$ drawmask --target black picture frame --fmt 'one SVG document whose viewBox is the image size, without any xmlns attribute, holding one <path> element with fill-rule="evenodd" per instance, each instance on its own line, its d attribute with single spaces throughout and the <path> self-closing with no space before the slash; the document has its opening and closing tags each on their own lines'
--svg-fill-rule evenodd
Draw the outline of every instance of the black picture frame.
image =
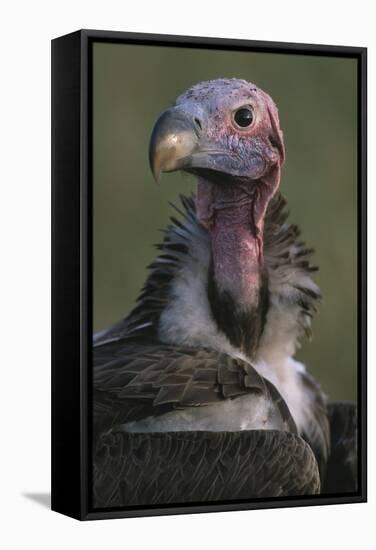
<svg viewBox="0 0 376 550">
<path fill-rule="evenodd" d="M 77 519 L 84 520 L 283 507 L 365 502 L 367 497 L 366 385 L 367 381 L 366 335 L 367 331 L 366 228 L 367 94 L 367 48 L 175 36 L 91 30 L 81 30 L 52 40 L 52 509 Z M 349 57 L 357 60 L 358 73 L 358 350 L 359 458 L 359 491 L 352 494 L 241 501 L 140 507 L 114 509 L 94 509 L 91 504 L 91 432 L 90 428 L 92 313 L 92 149 L 92 44 L 103 41 L 137 45 L 215 49 L 314 56 Z"/>
</svg>

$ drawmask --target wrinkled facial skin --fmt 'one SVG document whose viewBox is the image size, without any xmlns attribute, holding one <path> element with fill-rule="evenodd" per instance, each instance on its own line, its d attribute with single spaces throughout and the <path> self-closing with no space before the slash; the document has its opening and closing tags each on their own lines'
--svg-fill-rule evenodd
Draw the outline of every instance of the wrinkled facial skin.
<svg viewBox="0 0 376 550">
<path fill-rule="evenodd" d="M 197 205 L 199 218 L 207 228 L 214 211 L 220 209 L 221 205 L 228 201 L 233 202 L 236 198 L 223 196 L 216 201 L 210 194 L 209 183 L 219 183 L 223 189 L 225 184 L 237 187 L 237 199 L 239 203 L 252 199 L 251 223 L 254 227 L 258 226 L 265 212 L 268 202 L 279 187 L 281 167 L 284 161 L 284 147 L 277 109 L 270 96 L 254 85 L 243 80 L 233 79 L 221 79 L 197 84 L 180 96 L 173 107 L 164 112 L 157 121 L 152 134 L 149 153 L 151 168 L 157 181 L 161 172 L 169 172 L 181 169 L 199 176 L 199 184 Z M 237 113 L 244 108 L 251 114 L 251 123 L 243 128 L 237 124 Z M 208 182 L 206 186 L 200 185 L 200 181 Z"/>
<path fill-rule="evenodd" d="M 201 173 L 207 168 L 223 175 L 247 180 L 256 180 L 262 178 L 271 167 L 284 164 L 284 150 L 282 134 L 280 129 L 277 109 L 269 96 L 254 85 L 245 81 L 232 79 L 212 81 L 201 83 L 188 90 L 177 99 L 175 109 L 186 114 L 186 116 L 194 120 L 199 145 L 186 169 L 193 172 Z M 249 127 L 239 127 L 234 120 L 235 113 L 242 108 L 247 108 L 253 112 L 253 120 Z"/>
</svg>

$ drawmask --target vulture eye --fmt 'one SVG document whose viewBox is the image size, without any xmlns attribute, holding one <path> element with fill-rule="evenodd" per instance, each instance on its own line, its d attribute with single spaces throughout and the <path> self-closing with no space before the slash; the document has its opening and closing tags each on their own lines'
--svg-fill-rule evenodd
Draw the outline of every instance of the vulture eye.
<svg viewBox="0 0 376 550">
<path fill-rule="evenodd" d="M 253 121 L 253 113 L 251 109 L 243 107 L 237 110 L 234 115 L 234 120 L 237 126 L 243 128 L 247 127 L 251 125 Z"/>
</svg>

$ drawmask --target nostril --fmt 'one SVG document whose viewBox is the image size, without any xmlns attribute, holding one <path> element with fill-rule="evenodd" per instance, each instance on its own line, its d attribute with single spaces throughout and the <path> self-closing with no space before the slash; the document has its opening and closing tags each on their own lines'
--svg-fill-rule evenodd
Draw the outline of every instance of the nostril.
<svg viewBox="0 0 376 550">
<path fill-rule="evenodd" d="M 195 124 L 199 127 L 200 130 L 202 130 L 202 128 L 201 121 L 197 118 L 194 119 Z"/>
</svg>

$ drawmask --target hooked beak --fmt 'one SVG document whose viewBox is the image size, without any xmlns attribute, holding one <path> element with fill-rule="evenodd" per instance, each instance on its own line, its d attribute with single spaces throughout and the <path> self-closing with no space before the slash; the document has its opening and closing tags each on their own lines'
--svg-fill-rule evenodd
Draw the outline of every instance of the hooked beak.
<svg viewBox="0 0 376 550">
<path fill-rule="evenodd" d="M 153 129 L 150 141 L 149 150 L 149 159 L 150 167 L 157 184 L 162 172 L 170 172 L 181 169 L 186 168 L 190 165 L 191 156 L 198 150 L 198 137 L 194 123 L 187 114 L 176 109 L 172 108 L 164 112 L 157 121 Z"/>
<path fill-rule="evenodd" d="M 212 181 L 229 182 L 238 179 L 249 181 L 258 180 L 265 175 L 269 168 L 273 168 L 276 164 L 280 165 L 280 156 L 267 139 L 263 148 L 257 143 L 250 149 L 247 157 L 240 157 L 236 151 L 226 150 L 220 145 L 207 139 L 203 125 L 196 117 L 196 113 L 190 113 L 178 106 L 169 109 L 163 113 L 157 121 L 152 132 L 149 148 L 149 160 L 154 179 L 158 182 L 162 172 L 172 172 L 180 169 L 193 174 L 204 175 Z"/>
</svg>

